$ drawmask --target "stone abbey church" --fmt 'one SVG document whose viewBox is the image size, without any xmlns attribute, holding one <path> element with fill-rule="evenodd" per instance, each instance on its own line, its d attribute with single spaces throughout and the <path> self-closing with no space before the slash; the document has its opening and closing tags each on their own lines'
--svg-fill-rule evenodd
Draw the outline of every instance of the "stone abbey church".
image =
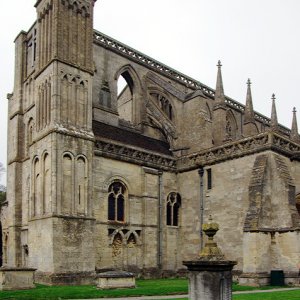
<svg viewBox="0 0 300 300">
<path fill-rule="evenodd" d="M 27 32 L 22 31 L 15 40 L 15 77 L 13 93 L 8 95 L 9 108 L 7 205 L 2 211 L 3 266 L 36 268 L 36 282 L 53 283 L 86 283 L 91 281 L 96 272 L 113 269 L 128 270 L 140 276 L 167 276 L 185 273 L 182 261 L 196 258 L 204 241 L 199 230 L 210 214 L 221 227 L 216 239 L 226 258 L 239 261 L 233 272 L 245 280 L 267 281 L 271 270 L 283 270 L 288 283 L 299 283 L 300 243 L 300 142 L 295 109 L 290 130 L 277 123 L 274 95 L 271 119 L 253 111 L 250 81 L 245 92 L 245 106 L 224 95 L 220 61 L 217 67 L 217 77 L 215 90 L 93 29 L 93 12 L 95 0 L 36 0 L 37 19 Z M 118 94 L 118 82 L 122 77 L 127 84 Z"/>
</svg>

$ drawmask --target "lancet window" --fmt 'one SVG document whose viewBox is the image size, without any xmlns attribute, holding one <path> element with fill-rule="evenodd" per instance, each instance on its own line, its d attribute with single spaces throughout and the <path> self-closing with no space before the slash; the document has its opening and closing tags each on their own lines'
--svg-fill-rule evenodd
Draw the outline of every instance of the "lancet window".
<svg viewBox="0 0 300 300">
<path fill-rule="evenodd" d="M 125 220 L 125 207 L 126 189 L 124 185 L 120 182 L 113 182 L 110 186 L 108 192 L 109 192 L 108 199 L 108 220 L 111 221 L 124 222 Z"/>
<path fill-rule="evenodd" d="M 180 194 L 175 192 L 171 192 L 168 196 L 167 198 L 166 209 L 166 217 L 167 225 L 172 226 L 178 226 L 179 222 L 179 212 L 181 204 L 181 198 Z"/>
</svg>

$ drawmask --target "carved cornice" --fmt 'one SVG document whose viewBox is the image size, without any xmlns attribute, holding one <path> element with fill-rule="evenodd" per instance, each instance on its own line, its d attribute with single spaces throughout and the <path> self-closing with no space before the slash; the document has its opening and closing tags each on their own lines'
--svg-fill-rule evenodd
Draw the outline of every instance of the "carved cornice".
<svg viewBox="0 0 300 300">
<path fill-rule="evenodd" d="M 95 147 L 95 152 L 94 150 L 96 156 L 102 156 L 119 160 L 124 161 L 131 162 L 136 164 L 155 168 L 161 170 L 172 171 L 176 171 L 176 160 L 169 156 L 164 155 L 138 149 L 109 141 L 103 140 L 96 140 Z"/>
<path fill-rule="evenodd" d="M 98 31 L 94 30 L 94 43 L 110 50 L 139 64 L 140 64 L 153 71 L 178 82 L 183 85 L 194 90 L 200 90 L 204 94 L 214 100 L 215 94 L 215 90 L 196 80 L 160 62 L 108 36 Z M 227 96 L 225 96 L 225 102 L 227 106 L 244 114 L 245 109 L 245 105 L 238 102 Z M 266 117 L 259 113 L 255 112 L 254 113 L 255 120 L 268 126 L 270 125 L 270 118 Z M 280 132 L 286 135 L 290 135 L 290 130 L 279 124 Z"/>
<path fill-rule="evenodd" d="M 156 153 L 149 151 L 113 142 L 103 139 L 96 141 L 95 148 L 95 156 L 102 156 L 141 165 L 172 172 L 184 172 L 196 169 L 201 165 L 203 166 L 216 164 L 221 162 L 238 158 L 245 156 L 270 150 L 291 158 L 296 153 L 300 151 L 300 145 L 274 133 L 266 132 L 253 137 L 245 138 L 241 140 L 229 143 L 225 145 L 205 150 L 188 155 L 182 156 L 177 159 L 173 157 Z"/>
<path fill-rule="evenodd" d="M 224 161 L 237 158 L 244 156 L 253 154 L 268 150 L 272 150 L 277 153 L 279 153 L 288 157 L 293 157 L 294 153 L 300 150 L 300 144 L 297 144 L 288 139 L 281 136 L 275 133 L 267 132 L 252 137 L 246 138 L 217 147 L 180 157 L 177 161 L 177 168 L 179 172 L 182 172 L 195 169 L 200 165 L 212 165 Z"/>
</svg>

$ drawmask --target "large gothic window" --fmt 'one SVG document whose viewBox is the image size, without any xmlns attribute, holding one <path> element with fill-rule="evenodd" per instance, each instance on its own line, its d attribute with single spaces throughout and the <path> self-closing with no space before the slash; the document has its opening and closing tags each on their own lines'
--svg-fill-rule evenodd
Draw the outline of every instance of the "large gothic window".
<svg viewBox="0 0 300 300">
<path fill-rule="evenodd" d="M 120 182 L 115 182 L 110 185 L 109 189 L 108 202 L 108 220 L 111 221 L 124 222 L 125 218 L 125 195 L 126 189 L 124 185 Z"/>
<path fill-rule="evenodd" d="M 168 196 L 167 198 L 166 209 L 166 213 L 167 225 L 172 226 L 178 226 L 179 220 L 179 209 L 181 205 L 181 199 L 180 194 L 175 192 L 171 192 Z"/>
</svg>

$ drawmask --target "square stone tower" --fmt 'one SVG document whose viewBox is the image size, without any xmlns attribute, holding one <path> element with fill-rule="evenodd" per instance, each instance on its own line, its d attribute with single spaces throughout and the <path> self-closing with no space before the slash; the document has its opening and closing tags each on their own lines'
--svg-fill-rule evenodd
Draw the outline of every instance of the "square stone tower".
<svg viewBox="0 0 300 300">
<path fill-rule="evenodd" d="M 28 33 L 21 32 L 15 41 L 16 49 L 15 81 L 13 94 L 9 100 L 9 128 L 12 128 L 8 144 L 8 192 L 9 204 L 7 242 L 7 266 L 35 265 L 39 271 L 37 275 L 43 280 L 45 274 L 56 274 L 52 277 L 47 276 L 47 282 L 62 276 L 68 279 L 68 273 L 92 272 L 95 268 L 92 234 L 94 220 L 92 214 L 91 171 L 93 145 L 92 118 L 92 85 L 93 69 L 92 50 L 93 28 L 93 9 L 95 0 L 39 0 L 35 5 L 37 13 L 37 20 Z"/>
</svg>

